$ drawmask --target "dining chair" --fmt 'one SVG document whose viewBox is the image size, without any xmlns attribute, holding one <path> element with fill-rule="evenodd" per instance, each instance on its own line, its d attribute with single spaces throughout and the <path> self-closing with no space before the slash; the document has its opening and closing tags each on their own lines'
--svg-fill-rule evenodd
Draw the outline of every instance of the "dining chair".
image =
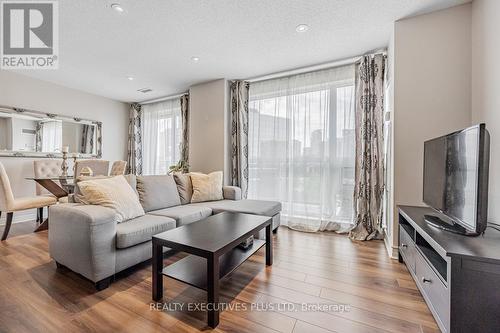
<svg viewBox="0 0 500 333">
<path fill-rule="evenodd" d="M 0 217 L 3 211 L 6 213 L 6 223 L 3 234 L 1 239 L 2 241 L 6 239 L 10 230 L 13 218 L 13 213 L 19 211 L 31 209 L 43 209 L 43 208 L 57 203 L 56 197 L 44 196 L 24 197 L 14 198 L 9 178 L 2 163 L 0 161 Z"/>
<path fill-rule="evenodd" d="M 62 172 L 61 166 L 63 161 L 59 159 L 45 159 L 43 160 L 37 160 L 33 161 L 34 173 L 35 178 L 56 177 L 60 176 Z M 36 195 L 53 195 L 42 186 L 36 182 Z"/>
<path fill-rule="evenodd" d="M 93 176 L 108 176 L 109 172 L 109 161 L 105 160 L 90 159 L 88 160 L 77 160 L 75 164 L 75 177 L 79 176 L 83 168 L 88 167 L 93 171 Z"/>
<path fill-rule="evenodd" d="M 113 176 L 124 175 L 126 171 L 127 162 L 125 161 L 116 161 L 114 162 L 113 162 L 110 173 L 110 176 Z"/>
<path fill-rule="evenodd" d="M 62 165 L 62 159 L 44 159 L 42 160 L 37 160 L 33 161 L 34 173 L 35 178 L 44 178 L 57 177 L 61 175 L 62 171 L 61 167 Z M 49 196 L 56 197 L 37 182 L 36 183 L 36 196 Z M 37 209 L 37 222 L 43 222 L 43 209 Z M 68 201 L 67 197 L 63 197 L 58 199 L 59 202 L 66 202 Z M 61 186 L 60 182 L 56 180 L 53 181 L 60 186 Z"/>
</svg>

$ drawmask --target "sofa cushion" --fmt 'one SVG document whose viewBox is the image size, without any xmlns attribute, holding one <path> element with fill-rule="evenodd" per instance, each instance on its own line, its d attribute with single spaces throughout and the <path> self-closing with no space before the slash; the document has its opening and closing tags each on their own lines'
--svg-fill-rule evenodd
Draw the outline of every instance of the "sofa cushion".
<svg viewBox="0 0 500 333">
<path fill-rule="evenodd" d="M 217 214 L 224 211 L 245 213 L 259 215 L 268 216 L 272 217 L 280 212 L 282 207 L 280 202 L 271 201 L 255 200 L 248 200 L 224 200 L 191 204 L 192 205 L 212 208 L 213 214 Z"/>
<path fill-rule="evenodd" d="M 183 173 L 177 172 L 173 174 L 175 182 L 176 182 L 178 191 L 180 198 L 182 206 L 183 205 L 190 203 L 193 192 L 192 184 L 190 175 L 187 173 Z"/>
<path fill-rule="evenodd" d="M 146 214 L 146 215 L 121 223 L 116 225 L 116 248 L 127 248 L 144 242 L 151 241 L 153 235 L 175 228 L 176 224 L 175 220 L 167 217 Z"/>
<path fill-rule="evenodd" d="M 146 212 L 176 206 L 181 204 L 179 195 L 175 181 L 171 175 L 163 175 L 159 176 L 154 175 L 150 176 L 137 176 L 137 188 L 139 195 L 140 201 L 145 211 Z"/>
<path fill-rule="evenodd" d="M 169 217 L 175 219 L 177 223 L 177 227 L 198 221 L 211 215 L 212 215 L 212 209 L 208 207 L 198 206 L 191 204 L 187 204 L 189 205 L 184 205 L 173 207 L 163 209 L 149 212 L 149 214 Z"/>
</svg>

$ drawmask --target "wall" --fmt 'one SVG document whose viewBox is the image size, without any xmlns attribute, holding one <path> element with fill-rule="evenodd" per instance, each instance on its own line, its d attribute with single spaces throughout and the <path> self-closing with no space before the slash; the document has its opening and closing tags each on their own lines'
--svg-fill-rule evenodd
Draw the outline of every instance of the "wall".
<svg viewBox="0 0 500 333">
<path fill-rule="evenodd" d="M 103 122 L 103 159 L 114 160 L 122 160 L 126 158 L 128 127 L 128 106 L 124 103 L 71 89 L 11 72 L 7 71 L 0 71 L 0 105 L 12 106 L 70 116 L 74 116 Z M 10 178 L 13 191 L 15 196 L 30 196 L 35 194 L 35 185 L 33 181 L 25 180 L 25 177 L 33 176 L 32 158 L 0 157 L 0 162 L 3 163 Z M 24 213 L 15 214 L 15 221 L 30 219 L 34 217 L 34 212 L 28 211 Z"/>
<path fill-rule="evenodd" d="M 34 134 L 23 133 L 23 130 L 29 130 L 35 132 L 36 130 L 36 125 L 37 125 L 35 121 L 26 119 L 12 118 L 11 123 L 11 129 L 12 133 L 11 135 L 12 141 L 11 145 L 13 150 L 20 151 L 26 150 L 27 151 L 34 151 L 36 148 L 36 139 Z"/>
<path fill-rule="evenodd" d="M 472 123 L 485 122 L 491 136 L 490 149 L 490 172 L 489 195 L 489 206 L 488 219 L 492 222 L 500 223 L 500 168 L 500 67 L 498 62 L 500 58 L 500 0 L 475 0 L 472 4 Z"/>
<path fill-rule="evenodd" d="M 386 114 L 385 117 L 387 130 L 384 132 L 386 142 L 385 169 L 386 176 L 385 181 L 386 190 L 384 203 L 385 221 L 385 233 L 384 242 L 390 257 L 396 257 L 397 253 L 394 249 L 393 244 L 397 244 L 397 239 L 394 243 L 395 234 L 394 227 L 394 216 L 393 212 L 394 202 L 394 188 L 393 184 L 394 180 L 394 140 L 392 139 L 394 136 L 394 75 L 394 56 L 395 42 L 394 29 L 391 34 L 387 52 L 387 62 L 385 110 Z"/>
<path fill-rule="evenodd" d="M 228 85 L 225 79 L 218 80 L 192 86 L 189 91 L 190 95 L 189 134 L 189 156 L 190 170 L 207 173 L 220 170 L 224 171 L 224 180 L 225 184 L 229 184 L 229 171 L 228 160 L 229 152 L 228 148 L 229 136 L 228 126 L 229 122 L 228 113 Z"/>
<path fill-rule="evenodd" d="M 472 67 L 471 52 L 471 5 L 467 4 L 435 12 L 398 21 L 395 23 L 394 48 L 394 175 L 394 214 L 397 214 L 396 207 L 401 204 L 422 205 L 423 163 L 423 144 L 425 140 L 469 126 L 471 122 L 471 71 Z M 392 247 L 397 246 L 397 232 L 393 232 Z M 394 215 L 394 226 L 397 226 L 397 215 Z"/>
</svg>

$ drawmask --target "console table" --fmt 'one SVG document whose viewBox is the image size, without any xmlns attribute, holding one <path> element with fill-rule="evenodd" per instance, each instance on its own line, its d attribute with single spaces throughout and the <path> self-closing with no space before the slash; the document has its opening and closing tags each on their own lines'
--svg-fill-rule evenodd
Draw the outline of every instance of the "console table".
<svg viewBox="0 0 500 333">
<path fill-rule="evenodd" d="M 399 260 L 405 263 L 440 328 L 444 332 L 500 332 L 500 231 L 488 227 L 484 234 L 476 237 L 470 237 L 456 234 L 436 228 L 423 221 L 426 214 L 440 216 L 437 212 L 427 207 L 399 206 Z"/>
</svg>

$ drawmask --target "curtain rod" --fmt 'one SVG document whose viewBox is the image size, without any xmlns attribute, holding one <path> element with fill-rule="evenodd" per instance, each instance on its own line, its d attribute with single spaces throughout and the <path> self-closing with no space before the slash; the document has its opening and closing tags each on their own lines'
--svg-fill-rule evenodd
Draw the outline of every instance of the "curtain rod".
<svg viewBox="0 0 500 333">
<path fill-rule="evenodd" d="M 188 93 L 188 91 L 185 92 L 181 93 L 179 93 L 174 95 L 170 95 L 153 99 L 137 103 L 141 105 L 149 104 L 157 102 L 164 101 L 172 99 L 178 98 Z"/>
<path fill-rule="evenodd" d="M 294 69 L 278 72 L 256 77 L 252 77 L 244 80 L 244 81 L 253 82 L 263 81 L 282 77 L 294 75 L 326 69 L 331 68 L 338 67 L 346 65 L 353 64 L 360 60 L 362 56 L 369 55 L 373 55 L 380 54 L 387 55 L 387 49 L 379 49 L 357 56 L 343 59 L 330 62 L 323 63 L 311 66 L 302 67 Z M 181 97 L 183 95 L 188 93 L 188 91 L 178 94 L 161 97 L 154 99 L 137 103 L 143 105 L 167 100 Z"/>
<path fill-rule="evenodd" d="M 362 55 L 329 62 L 319 64 L 310 66 L 301 67 L 289 70 L 268 74 L 261 76 L 253 77 L 243 80 L 251 83 L 284 77 L 322 70 L 332 68 L 353 64 L 360 60 L 363 56 L 368 55 L 376 55 L 378 54 L 387 55 L 386 49 L 380 49 L 373 52 L 366 53 Z"/>
</svg>

